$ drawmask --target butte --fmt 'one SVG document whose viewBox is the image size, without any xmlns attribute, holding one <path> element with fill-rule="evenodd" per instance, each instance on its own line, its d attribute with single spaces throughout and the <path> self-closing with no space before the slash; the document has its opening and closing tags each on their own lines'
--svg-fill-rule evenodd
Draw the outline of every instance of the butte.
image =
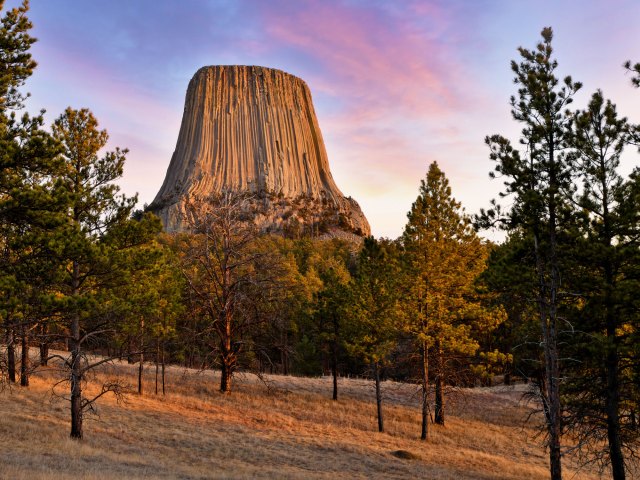
<svg viewBox="0 0 640 480">
<path fill-rule="evenodd" d="M 246 192 L 260 208 L 260 213 L 255 215 L 254 221 L 264 231 L 295 235 L 309 234 L 321 236 L 363 236 L 371 234 L 369 225 L 356 200 L 342 195 L 331 174 L 326 151 L 308 86 L 303 80 L 280 70 L 256 66 L 208 66 L 198 70 L 188 85 L 183 116 L 177 143 L 162 186 L 148 209 L 160 217 L 167 232 L 189 231 L 187 208 L 188 203 L 204 202 L 225 191 Z"/>
</svg>

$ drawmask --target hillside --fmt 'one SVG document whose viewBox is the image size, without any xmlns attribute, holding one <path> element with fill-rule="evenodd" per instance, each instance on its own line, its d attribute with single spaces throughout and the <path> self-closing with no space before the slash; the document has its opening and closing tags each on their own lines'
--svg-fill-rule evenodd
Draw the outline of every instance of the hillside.
<svg viewBox="0 0 640 480">
<path fill-rule="evenodd" d="M 0 477 L 15 479 L 81 478 L 91 479 L 140 478 L 423 478 L 454 479 L 547 479 L 547 456 L 534 437 L 534 426 L 523 422 L 531 408 L 521 403 L 519 391 L 503 387 L 462 391 L 450 401 L 447 427 L 431 426 L 430 442 L 420 442 L 418 399 L 413 386 L 384 381 L 387 433 L 376 432 L 374 394 L 369 382 L 358 379 L 340 379 L 340 401 L 330 401 L 331 379 L 267 376 L 261 380 L 250 374 L 239 375 L 236 391 L 228 396 L 218 393 L 217 373 L 192 371 L 171 366 L 168 371 L 168 395 L 154 395 L 151 367 L 146 382 L 147 395 L 128 394 L 119 405 L 112 396 L 101 398 L 97 416 L 87 416 L 83 442 L 69 440 L 67 402 L 51 394 L 55 369 L 47 368 L 33 376 L 30 388 L 13 387 L 0 393 L 0 437 L 4 439 L 0 455 Z M 119 364 L 105 368 L 100 374 L 100 380 L 117 378 L 134 385 L 136 365 Z M 567 478 L 599 478 L 593 473 L 571 471 L 571 460 L 566 459 Z M 412 453 L 415 459 L 398 459 L 392 454 L 400 449 Z M 98 392 L 95 380 L 87 390 Z"/>
</svg>

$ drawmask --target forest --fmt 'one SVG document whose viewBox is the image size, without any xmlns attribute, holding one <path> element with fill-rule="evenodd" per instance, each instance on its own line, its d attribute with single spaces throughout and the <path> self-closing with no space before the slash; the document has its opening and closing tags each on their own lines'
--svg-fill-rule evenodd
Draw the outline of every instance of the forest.
<svg viewBox="0 0 640 480">
<path fill-rule="evenodd" d="M 544 28 L 534 49 L 520 48 L 511 65 L 517 92 L 510 98 L 513 119 L 521 128 L 520 138 L 511 140 L 496 134 L 485 138 L 495 181 L 503 183 L 501 197 L 471 217 L 455 199 L 446 176 L 437 163 L 430 164 L 409 210 L 403 234 L 397 239 L 367 237 L 361 242 L 303 234 L 305 229 L 283 236 L 261 232 L 250 222 L 253 194 L 228 191 L 189 206 L 191 233 L 167 234 L 154 214 L 136 209 L 137 198 L 124 196 L 118 187 L 128 150 L 108 147 L 108 135 L 88 108 L 68 108 L 49 126 L 41 113 L 25 112 L 26 82 L 37 66 L 29 51 L 33 43 L 27 3 L 3 12 L 0 25 L 0 402 L 11 402 L 11 388 L 28 388 L 31 375 L 52 363 L 62 366 L 55 390 L 68 401 L 70 436 L 78 440 L 92 433 L 82 423 L 104 396 L 162 395 L 173 387 L 164 378 L 168 365 L 220 370 L 219 391 L 233 395 L 235 373 L 333 376 L 333 400 L 339 400 L 338 377 L 350 375 L 370 379 L 376 390 L 378 431 L 385 431 L 382 379 L 417 384 L 421 419 L 415 433 L 428 442 L 430 430 L 446 426 L 446 397 L 463 387 L 527 383 L 527 395 L 542 411 L 539 440 L 548 450 L 551 479 L 561 479 L 563 454 L 577 451 L 585 462 L 594 462 L 618 480 L 637 467 L 640 426 L 640 169 L 622 175 L 619 160 L 640 146 L 640 127 L 617 113 L 616 108 L 598 89 L 584 106 L 573 107 L 573 98 L 583 85 L 570 77 L 558 78 L 551 28 Z M 110 382 L 88 397 L 83 387 L 98 367 L 114 360 L 126 360 L 139 368 L 137 387 Z M 484 240 L 480 233 L 487 228 L 501 228 L 508 235 L 502 244 Z M 630 88 L 640 85 L 640 64 L 626 63 L 620 70 L 631 74 Z M 144 383 L 144 368 L 155 371 L 155 384 Z M 40 351 L 36 362 L 28 352 Z"/>
</svg>

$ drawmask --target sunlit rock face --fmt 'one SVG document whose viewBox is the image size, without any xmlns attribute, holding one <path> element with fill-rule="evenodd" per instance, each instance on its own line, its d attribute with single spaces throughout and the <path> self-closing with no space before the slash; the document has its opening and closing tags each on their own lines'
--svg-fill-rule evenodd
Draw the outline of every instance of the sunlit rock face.
<svg viewBox="0 0 640 480">
<path fill-rule="evenodd" d="M 279 70 L 255 66 L 208 66 L 197 71 L 188 86 L 182 122 L 177 143 L 163 185 L 149 208 L 160 216 L 167 231 L 179 231 L 188 229 L 184 206 L 189 202 L 205 201 L 212 195 L 228 190 L 253 193 L 262 210 L 255 221 L 264 229 L 279 232 L 294 231 L 320 234 L 335 231 L 366 235 L 370 234 L 369 224 L 356 201 L 343 195 L 334 182 L 329 167 L 327 155 L 315 113 L 309 88 L 303 80 Z"/>
</svg>

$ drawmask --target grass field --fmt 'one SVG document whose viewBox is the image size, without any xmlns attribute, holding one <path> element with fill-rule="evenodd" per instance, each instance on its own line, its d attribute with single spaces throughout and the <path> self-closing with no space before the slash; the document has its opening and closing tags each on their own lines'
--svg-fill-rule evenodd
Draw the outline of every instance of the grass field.
<svg viewBox="0 0 640 480">
<path fill-rule="evenodd" d="M 84 441 L 69 440 L 68 402 L 51 392 L 59 372 L 49 367 L 33 376 L 29 389 L 15 386 L 0 392 L 0 478 L 19 479 L 85 478 L 90 479 L 186 478 L 257 478 L 512 479 L 548 479 L 547 456 L 535 437 L 535 422 L 524 423 L 532 407 L 521 402 L 519 389 L 500 387 L 462 391 L 449 398 L 447 427 L 430 426 L 430 439 L 426 442 L 419 441 L 420 423 L 419 399 L 414 386 L 384 381 L 386 433 L 377 433 L 373 387 L 367 380 L 340 379 L 340 401 L 331 401 L 331 378 L 306 378 L 266 376 L 264 381 L 248 374 L 238 374 L 233 394 L 219 394 L 217 372 L 199 372 L 169 367 L 167 396 L 154 396 L 150 367 L 146 383 L 147 395 L 128 394 L 119 405 L 111 395 L 100 398 L 97 416 L 86 416 Z M 134 386 L 137 366 L 118 364 L 104 368 L 87 389 L 96 392 L 101 381 L 116 377 Z M 571 458 L 564 459 L 565 479 L 599 478 L 595 471 L 577 470 Z M 397 458 L 392 452 L 408 451 L 412 459 Z"/>
</svg>

